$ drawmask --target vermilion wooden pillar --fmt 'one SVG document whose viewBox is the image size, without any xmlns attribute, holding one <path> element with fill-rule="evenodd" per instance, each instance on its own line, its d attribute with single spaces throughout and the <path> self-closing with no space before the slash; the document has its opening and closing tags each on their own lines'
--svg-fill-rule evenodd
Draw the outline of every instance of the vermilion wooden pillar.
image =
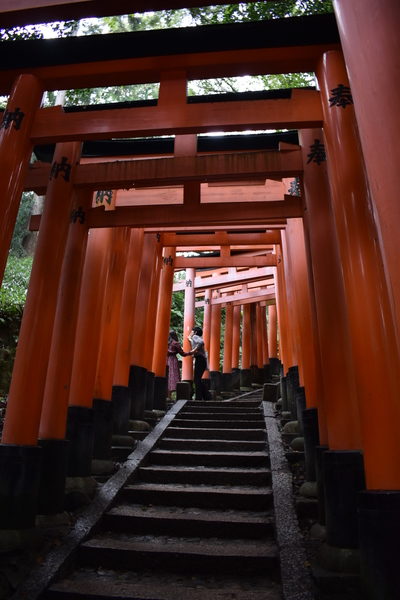
<svg viewBox="0 0 400 600">
<path fill-rule="evenodd" d="M 104 296 L 101 320 L 99 347 L 93 395 L 94 423 L 94 440 L 93 457 L 97 460 L 111 460 L 111 452 L 113 428 L 113 416 L 116 412 L 116 407 L 112 405 L 113 380 L 123 291 L 130 236 L 130 228 L 114 228 L 111 233 L 111 244 L 112 248 L 104 292 Z"/>
<path fill-rule="evenodd" d="M 244 304 L 242 307 L 243 314 L 242 323 L 242 356 L 241 360 L 240 383 L 240 388 L 251 388 L 251 369 L 250 371 L 251 363 L 251 304 Z"/>
<path fill-rule="evenodd" d="M 59 280 L 71 215 L 73 171 L 80 156 L 80 143 L 66 143 L 57 145 L 54 157 L 52 174 L 48 187 L 38 240 L 20 332 L 3 432 L 2 443 L 34 445 L 37 443 L 44 387 L 56 305 Z M 62 163 L 69 167 L 66 171 L 56 171 Z"/>
<path fill-rule="evenodd" d="M 82 216 L 71 221 L 69 229 L 62 269 L 48 363 L 41 415 L 39 434 L 40 440 L 65 440 L 68 402 L 76 332 L 76 327 L 81 286 L 81 279 L 86 251 L 88 234 L 87 221 L 85 217 L 87 211 L 92 205 L 92 191 L 82 191 L 75 193 L 73 211 Z"/>
<path fill-rule="evenodd" d="M 308 269 L 302 219 L 287 219 L 286 238 L 288 253 L 288 257 L 291 267 L 291 278 L 292 300 L 291 311 L 296 321 L 296 327 L 299 364 L 301 380 L 305 388 L 308 407 L 317 407 L 321 396 L 320 364 L 319 359 L 319 349 L 317 333 L 314 329 L 311 311 L 311 297 L 309 285 Z"/>
<path fill-rule="evenodd" d="M 86 214 L 92 203 L 92 192 L 84 190 L 74 194 L 73 214 L 81 215 L 70 223 L 62 269 L 48 363 L 39 430 L 40 445 L 42 449 L 42 466 L 38 513 L 53 514 L 64 511 L 64 493 L 67 462 L 68 442 L 66 438 L 67 413 L 74 348 L 81 282 L 81 278 L 86 250 L 88 232 Z"/>
<path fill-rule="evenodd" d="M 302 148 L 304 167 L 303 183 L 305 195 L 305 224 L 307 228 L 311 252 L 319 337 L 320 354 L 322 363 L 323 403 L 327 425 L 326 438 L 320 430 L 321 444 L 328 445 L 332 450 L 341 449 L 361 450 L 362 446 L 357 391 L 354 378 L 352 355 L 350 349 L 349 329 L 341 268 L 336 241 L 330 198 L 324 142 L 322 130 L 300 130 L 300 141 Z"/>
<path fill-rule="evenodd" d="M 225 306 L 225 323 L 224 336 L 223 357 L 222 380 L 222 388 L 226 391 L 231 391 L 233 383 L 232 376 L 232 350 L 233 328 L 233 307 L 232 303 L 227 303 Z"/>
<path fill-rule="evenodd" d="M 129 380 L 131 365 L 131 350 L 134 326 L 135 309 L 137 304 L 137 299 L 144 240 L 144 230 L 140 228 L 133 228 L 130 233 L 128 253 L 124 279 L 119 322 L 112 390 L 113 430 L 116 435 L 126 435 L 131 409 L 131 393 L 129 387 Z M 146 372 L 145 368 L 137 366 L 135 370 L 135 376 L 136 392 L 145 395 L 145 376 Z"/>
<path fill-rule="evenodd" d="M 144 354 L 145 366 L 148 371 L 152 371 L 153 356 L 155 340 L 154 338 L 155 332 L 157 308 L 159 296 L 159 290 L 163 259 L 162 253 L 163 249 L 161 244 L 158 242 L 155 248 L 154 263 L 151 280 L 146 320 L 146 330 L 144 350 Z M 166 261 L 172 259 L 171 253 L 169 256 L 164 257 Z"/>
<path fill-rule="evenodd" d="M 324 118 L 324 128 L 334 216 L 344 279 L 356 381 L 358 392 L 367 482 L 368 489 L 395 489 L 400 486 L 400 463 L 392 458 L 400 453 L 400 439 L 398 435 L 396 422 L 400 415 L 398 396 L 400 371 L 395 332 L 376 235 L 363 168 L 361 150 L 358 142 L 353 105 L 347 103 L 343 106 L 340 102 L 341 97 L 348 98 L 340 86 L 349 87 L 342 55 L 333 51 L 324 55 L 318 70 L 318 79 L 320 83 Z"/>
<path fill-rule="evenodd" d="M 259 332 L 257 328 L 256 303 L 250 303 L 250 310 L 251 326 L 250 330 L 251 348 L 251 355 L 250 362 L 251 368 L 257 366 L 258 354 L 257 349 L 258 351 L 257 341 Z"/>
<path fill-rule="evenodd" d="M 39 466 L 40 450 L 36 448 L 50 347 L 57 301 L 57 295 L 61 269 L 71 215 L 74 168 L 80 157 L 80 143 L 65 143 L 56 147 L 41 225 L 19 337 L 8 401 L 0 453 L 1 468 L 0 503 L 1 514 L 6 515 L 8 521 L 0 525 L 7 528 L 31 526 L 36 512 L 39 478 Z M 67 169 L 57 170 L 63 163 Z"/>
<path fill-rule="evenodd" d="M 263 375 L 263 382 L 268 382 L 271 378 L 271 367 L 269 359 L 268 337 L 267 328 L 267 312 L 266 305 L 260 302 L 259 309 L 260 313 L 261 341 L 261 355 Z"/>
<path fill-rule="evenodd" d="M 359 530 L 356 523 L 358 495 L 365 485 L 363 477 L 363 461 L 365 466 L 366 484 L 370 490 L 391 490 L 400 488 L 400 463 L 393 458 L 400 453 L 400 441 L 396 424 L 400 417 L 398 397 L 400 371 L 398 349 L 393 318 L 369 196 L 349 85 L 342 54 L 332 51 L 323 55 L 317 73 L 321 91 L 326 149 L 333 210 L 346 296 L 351 346 L 354 362 L 354 371 L 359 402 L 363 453 L 331 451 L 325 452 L 323 457 L 326 499 L 332 498 L 327 515 L 327 542 L 336 545 L 357 546 Z M 352 517 L 349 521 L 344 520 L 338 507 L 346 507 L 346 513 Z M 346 504 L 350 497 L 352 501 L 351 511 Z"/>
<path fill-rule="evenodd" d="M 174 262 L 176 251 L 176 247 L 165 247 L 163 251 L 163 261 L 160 285 L 160 290 L 157 310 L 156 325 L 156 331 L 153 356 L 152 369 L 156 377 L 165 377 L 166 369 L 166 359 L 171 311 L 172 291 L 174 275 Z"/>
<path fill-rule="evenodd" d="M 215 390 L 218 394 L 221 388 L 220 354 L 221 344 L 221 304 L 211 304 L 211 314 L 212 312 L 211 321 L 210 343 L 209 356 L 209 367 L 211 383 L 211 389 Z M 219 292 L 214 292 L 214 299 L 220 296 Z"/>
<path fill-rule="evenodd" d="M 278 343 L 277 320 L 277 309 L 276 304 L 269 304 L 268 307 L 268 342 L 269 358 L 278 358 Z"/>
<path fill-rule="evenodd" d="M 74 356 L 69 402 L 70 406 L 77 406 L 91 408 L 92 406 L 100 339 L 105 286 L 106 286 L 113 233 L 112 229 L 92 229 L 89 233 L 88 243 L 81 288 Z"/>
<path fill-rule="evenodd" d="M 101 333 L 94 391 L 94 398 L 107 401 L 111 401 L 116 349 L 117 345 L 125 274 L 126 270 L 130 237 L 130 228 L 114 228 L 111 235 L 112 252 L 110 266 L 108 273 L 104 295 Z"/>
<path fill-rule="evenodd" d="M 232 369 L 239 369 L 239 361 L 240 339 L 240 331 L 241 313 L 241 309 L 240 305 L 234 305 L 233 310 L 233 324 L 232 347 Z"/>
<path fill-rule="evenodd" d="M 232 303 L 227 303 L 225 306 L 225 324 L 224 337 L 223 360 L 223 373 L 231 373 L 232 367 L 232 338 L 233 328 L 232 330 L 233 322 L 233 307 Z"/>
<path fill-rule="evenodd" d="M 399 138 L 400 130 L 400 115 L 398 107 L 400 69 L 398 59 L 400 50 L 399 41 L 400 5 L 396 0 L 354 0 L 350 2 L 343 0 L 334 0 L 334 8 L 351 87 L 352 94 L 364 159 L 376 217 L 379 222 L 379 233 L 387 279 L 390 287 L 396 318 L 397 336 L 399 340 L 400 333 L 400 274 L 398 266 L 398 259 L 400 252 L 400 241 L 393 223 L 400 222 L 400 205 L 398 201 L 398 192 L 400 188 L 400 172 L 398 167 L 400 160 Z M 384 125 L 379 127 L 378 120 Z"/>
<path fill-rule="evenodd" d="M 264 362 L 264 353 L 267 357 L 267 353 L 264 350 L 264 340 L 265 342 L 264 334 L 265 330 L 261 312 L 261 307 L 259 303 L 257 303 L 256 306 L 257 340 L 257 365 L 259 369 L 262 369 Z"/>
<path fill-rule="evenodd" d="M 208 354 L 209 352 L 210 343 L 211 325 L 211 311 L 212 289 L 205 289 L 204 304 L 203 327 L 203 336 L 205 347 Z M 209 379 L 210 377 L 208 368 L 203 375 L 203 379 Z"/>
<path fill-rule="evenodd" d="M 157 253 L 160 243 L 157 236 L 152 233 L 145 233 L 135 309 L 133 324 L 133 331 L 131 343 L 131 362 L 129 384 L 132 402 L 131 405 L 131 416 L 134 420 L 143 418 L 148 392 L 151 394 L 151 388 L 153 376 L 148 376 L 149 355 L 146 352 L 147 341 L 147 330 L 149 310 L 151 304 L 153 311 L 152 318 L 155 319 L 155 312 L 154 301 L 151 296 L 152 290 L 152 283 L 157 265 Z M 145 388 L 143 388 L 142 371 L 145 368 Z"/>
<path fill-rule="evenodd" d="M 138 285 L 144 238 L 144 230 L 140 228 L 133 228 L 130 233 L 127 262 L 124 279 L 118 334 L 114 372 L 113 379 L 113 385 L 117 387 L 127 387 L 129 380 L 130 354 L 132 342 L 133 330 L 133 324 L 137 298 Z"/>
<path fill-rule="evenodd" d="M 147 371 L 146 400 L 145 408 L 148 410 L 157 409 L 164 409 L 165 405 L 166 393 L 161 405 L 154 406 L 155 376 L 152 370 L 152 364 L 155 340 L 154 340 L 159 289 L 161 273 L 162 257 L 162 246 L 157 235 L 156 237 L 157 242 L 154 249 L 154 260 L 151 274 L 151 278 L 147 308 L 145 341 L 143 350 L 145 367 Z M 162 392 L 159 388 L 156 395 Z"/>
<path fill-rule="evenodd" d="M 168 342 L 169 329 L 171 316 L 171 306 L 174 275 L 174 263 L 176 252 L 176 247 L 165 247 L 163 250 L 163 257 L 158 299 L 157 313 L 155 330 L 153 360 L 152 363 L 152 371 L 155 375 L 154 403 L 154 407 L 158 409 L 166 409 L 166 400 L 168 392 L 166 374 L 166 361 Z"/>
<path fill-rule="evenodd" d="M 279 326 L 280 342 L 280 356 L 283 366 L 283 372 L 286 373 L 289 367 L 295 364 L 295 360 L 292 343 L 292 338 L 288 318 L 287 295 L 286 290 L 285 273 L 281 246 L 275 246 L 275 250 L 277 255 L 277 264 L 275 278 L 276 299 L 277 307 L 277 314 Z"/>
<path fill-rule="evenodd" d="M 67 437 L 70 441 L 68 455 L 68 465 L 67 472 L 69 476 L 90 476 L 94 439 L 94 423 L 93 396 L 100 339 L 104 296 L 103 291 L 105 287 L 110 260 L 112 233 L 112 229 L 96 229 L 89 232 L 87 249 L 82 278 L 74 353 L 71 378 L 67 427 Z"/>
<path fill-rule="evenodd" d="M 33 146 L 30 137 L 30 133 L 36 111 L 39 107 L 43 94 L 43 87 L 41 81 L 35 76 L 28 74 L 24 74 L 19 76 L 15 83 L 8 100 L 7 106 L 2 116 L 2 120 L 0 124 L 0 162 L 1 166 L 0 179 L 0 196 L 2 200 L 2 207 L 0 223 L 0 282 L 2 281 L 12 236 L 18 211 L 26 173 L 28 168 Z"/>
<path fill-rule="evenodd" d="M 189 352 L 191 349 L 191 345 L 188 339 L 187 339 L 195 325 L 195 270 L 189 267 L 186 271 L 184 307 L 183 347 L 185 352 Z M 187 381 L 193 381 L 193 361 L 192 357 L 185 357 L 182 361 L 182 380 Z"/>
</svg>

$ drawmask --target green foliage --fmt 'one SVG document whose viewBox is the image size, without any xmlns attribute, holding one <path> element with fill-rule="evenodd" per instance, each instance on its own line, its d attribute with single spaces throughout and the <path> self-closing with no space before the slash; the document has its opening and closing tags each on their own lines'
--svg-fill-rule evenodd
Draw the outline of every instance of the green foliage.
<svg viewBox="0 0 400 600">
<path fill-rule="evenodd" d="M 11 312 L 19 314 L 25 302 L 32 264 L 32 257 L 26 257 L 22 258 L 10 255 L 8 259 L 3 281 L 0 291 L 0 310 L 3 311 L 5 306 L 10 306 L 14 307 Z"/>
<path fill-rule="evenodd" d="M 17 339 L 28 287 L 32 264 L 32 257 L 19 258 L 10 255 L 7 264 L 2 285 L 0 289 L 0 341 L 2 347 L 9 347 L 12 352 Z"/>
<path fill-rule="evenodd" d="M 22 257 L 26 256 L 26 252 L 23 246 L 23 242 L 27 232 L 27 228 L 34 200 L 34 192 L 27 192 L 22 195 L 19 211 L 18 213 L 10 248 L 10 254 L 17 257 Z"/>
<path fill-rule="evenodd" d="M 256 21 L 266 19 L 282 18 L 296 16 L 333 12 L 333 9 L 331 0 L 278 0 L 265 2 L 264 1 L 207 7 L 193 8 L 188 10 L 195 23 L 198 25 L 252 21 Z"/>
<path fill-rule="evenodd" d="M 42 24 L 37 25 L 31 25 L 24 27 L 16 27 L 9 29 L 4 29 L 0 28 L 0 41 L 11 41 L 35 39 L 43 39 L 45 28 Z M 56 37 L 69 37 L 75 33 L 79 25 L 78 21 L 63 21 L 46 24 L 46 28 L 52 31 Z"/>
<path fill-rule="evenodd" d="M 122 86 L 112 86 L 104 88 L 90 88 L 70 90 L 66 93 L 65 102 L 64 106 L 79 105 L 91 105 L 95 104 L 154 99 L 158 97 L 159 83 L 149 84 Z M 48 103 L 52 105 L 51 96 L 48 99 Z"/>
<path fill-rule="evenodd" d="M 184 308 L 184 291 L 177 291 L 172 294 L 171 313 L 170 324 L 170 328 L 176 331 L 180 340 L 182 340 L 183 330 Z"/>
</svg>

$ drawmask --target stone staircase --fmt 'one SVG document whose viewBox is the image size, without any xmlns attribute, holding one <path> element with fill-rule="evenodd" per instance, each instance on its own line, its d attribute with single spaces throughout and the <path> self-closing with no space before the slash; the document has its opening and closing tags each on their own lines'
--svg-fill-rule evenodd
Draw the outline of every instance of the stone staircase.
<svg viewBox="0 0 400 600">
<path fill-rule="evenodd" d="M 104 600 L 109 599 L 128 600 L 281 600 L 283 596 L 280 581 L 279 555 L 274 536 L 274 519 L 270 469 L 264 417 L 260 405 L 260 400 L 238 400 L 230 402 L 187 402 L 165 430 L 163 436 L 140 464 L 96 527 L 94 534 L 79 545 L 70 574 L 52 584 L 40 597 L 47 600 L 75 599 Z"/>
</svg>

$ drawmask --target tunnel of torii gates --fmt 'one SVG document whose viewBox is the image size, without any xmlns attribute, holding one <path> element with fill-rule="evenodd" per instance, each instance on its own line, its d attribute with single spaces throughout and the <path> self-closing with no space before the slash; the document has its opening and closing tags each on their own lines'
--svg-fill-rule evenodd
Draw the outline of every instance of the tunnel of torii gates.
<svg viewBox="0 0 400 600">
<path fill-rule="evenodd" d="M 32 190 L 45 197 L 44 212 L 30 223 L 39 233 L 9 395 L 0 453 L 0 525 L 3 529 L 31 527 L 36 514 L 59 511 L 66 476 L 90 476 L 92 440 L 97 458 L 107 457 L 105 425 L 113 420 L 115 432 L 126 431 L 128 417 L 140 419 L 146 406 L 165 406 L 165 361 L 174 270 L 186 270 L 186 279 L 179 286 L 185 290 L 184 338 L 193 324 L 195 305 L 203 305 L 211 374 L 221 371 L 224 376 L 237 369 L 265 374 L 278 360 L 283 394 L 303 389 L 307 409 L 317 421 L 315 454 L 319 489 L 324 491 L 327 540 L 332 547 L 360 549 L 363 574 L 377 598 L 395 598 L 397 541 L 400 537 L 400 355 L 399 350 L 400 302 L 399 237 L 394 225 L 399 222 L 399 40 L 400 4 L 395 0 L 334 0 L 335 14 L 228 25 L 1 44 L 0 94 L 9 95 L 0 126 L 1 270 L 3 274 L 22 190 Z M 186 93 L 188 80 L 240 75 L 315 72 L 318 87 L 189 98 Z M 159 100 L 84 107 L 40 107 L 44 91 L 159 82 Z M 115 0 L 111 3 L 22 0 L 1 3 L 2 27 L 37 22 L 43 18 L 74 18 L 105 13 L 108 3 L 114 14 L 127 10 L 127 1 Z M 137 10 L 193 6 L 194 2 L 150 0 L 135 3 Z M 283 133 L 205 137 L 200 133 L 279 130 Z M 223 366 L 219 362 L 220 308 L 226 312 Z M 183 359 L 183 379 L 192 377 L 191 359 Z M 300 194 L 289 194 L 289 183 L 298 177 Z M 153 395 L 142 396 L 153 373 Z M 199 250 L 198 257 L 185 257 L 180 251 Z M 240 329 L 242 363 L 238 362 Z"/>
</svg>

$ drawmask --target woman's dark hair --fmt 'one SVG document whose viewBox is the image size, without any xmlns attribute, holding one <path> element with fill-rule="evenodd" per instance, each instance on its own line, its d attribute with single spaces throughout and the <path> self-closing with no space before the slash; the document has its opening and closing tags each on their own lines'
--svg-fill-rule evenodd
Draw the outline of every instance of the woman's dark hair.
<svg viewBox="0 0 400 600">
<path fill-rule="evenodd" d="M 178 341 L 178 337 L 177 333 L 173 330 L 172 329 L 169 333 L 169 343 L 170 341 L 171 340 Z"/>
<path fill-rule="evenodd" d="M 195 326 L 194 328 L 193 326 L 193 331 L 196 335 L 201 336 L 202 336 L 203 331 L 201 327 Z"/>
</svg>

